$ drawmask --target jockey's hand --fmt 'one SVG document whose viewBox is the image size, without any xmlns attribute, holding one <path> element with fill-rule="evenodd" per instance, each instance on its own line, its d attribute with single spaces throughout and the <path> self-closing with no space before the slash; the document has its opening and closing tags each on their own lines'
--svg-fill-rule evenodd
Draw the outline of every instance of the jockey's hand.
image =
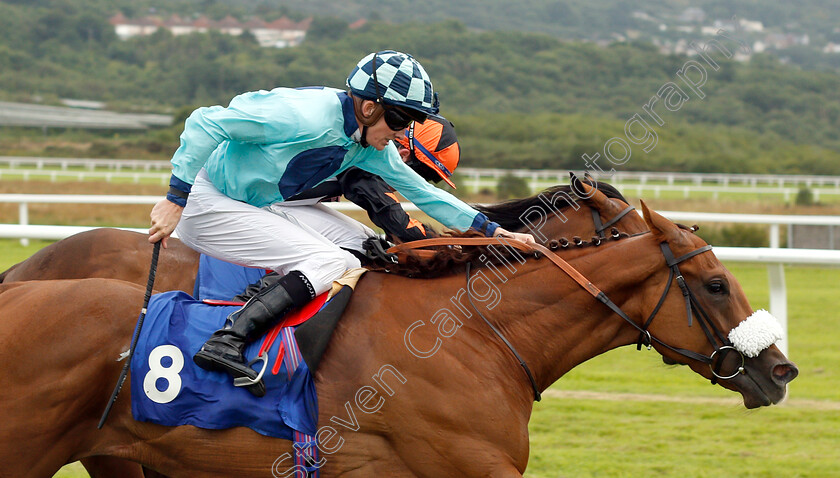
<svg viewBox="0 0 840 478">
<path fill-rule="evenodd" d="M 506 230 L 499 226 L 494 232 L 493 237 L 501 237 L 514 239 L 525 243 L 529 245 L 535 245 L 536 242 L 532 234 L 511 232 Z"/>
<path fill-rule="evenodd" d="M 149 242 L 154 243 L 161 241 L 164 248 L 167 248 L 167 239 L 174 231 L 180 219 L 184 208 L 178 205 L 173 203 L 167 199 L 163 199 L 154 206 L 150 214 L 151 222 Z"/>
</svg>

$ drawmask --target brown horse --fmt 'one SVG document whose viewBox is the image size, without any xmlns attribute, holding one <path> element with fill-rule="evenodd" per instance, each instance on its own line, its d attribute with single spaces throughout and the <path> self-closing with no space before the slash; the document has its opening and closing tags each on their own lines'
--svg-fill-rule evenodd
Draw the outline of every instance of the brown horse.
<svg viewBox="0 0 840 478">
<path fill-rule="evenodd" d="M 577 178 L 573 177 L 571 186 L 554 187 L 532 197 L 479 207 L 489 217 L 509 230 L 534 233 L 543 244 L 568 235 L 570 239 L 577 236 L 586 240 L 594 236 L 606 237 L 614 227 L 631 234 L 647 230 L 644 221 L 632 209 L 618 191 L 607 183 L 600 183 L 597 189 L 584 192 Z M 80 233 L 50 245 L 0 274 L 0 283 L 30 280 L 91 278 L 115 278 L 142 285 L 146 284 L 152 249 L 148 243 L 148 235 L 122 230 L 103 228 Z M 176 239 L 171 239 L 168 248 L 161 251 L 155 288 L 161 291 L 178 290 L 192 294 L 198 265 L 198 254 Z"/>
<path fill-rule="evenodd" d="M 541 242 L 545 243 L 568 236 L 572 241 L 576 237 L 587 239 L 594 236 L 606 237 L 614 227 L 631 234 L 646 230 L 646 225 L 617 189 L 607 183 L 598 183 L 596 189 L 585 189 L 578 178 L 572 174 L 570 185 L 553 187 L 529 198 L 511 200 L 497 204 L 478 206 L 480 210 L 509 230 L 534 233 Z M 141 285 L 146 285 L 151 252 L 146 235 L 122 230 L 103 228 L 77 234 L 46 247 L 27 259 L 0 274 L 0 282 L 35 280 L 91 278 L 95 277 L 120 279 Z M 169 248 L 161 250 L 155 288 L 160 291 L 179 290 L 189 293 L 193 292 L 198 263 L 198 254 L 175 238 L 169 240 Z M 140 478 L 144 476 L 137 465 L 108 457 L 93 457 L 82 461 L 92 478 L 107 478 L 113 476 Z M 146 477 L 158 475 L 146 472 Z M 587 184 L 596 184 L 587 179 Z"/>
<path fill-rule="evenodd" d="M 483 315 L 517 349 L 540 392 L 578 364 L 611 349 L 647 338 L 658 352 L 690 366 L 695 372 L 741 394 L 747 409 L 778 403 L 785 396 L 786 386 L 799 372 L 775 346 L 766 344 L 752 354 L 727 346 L 726 336 L 754 313 L 736 280 L 693 233 L 642 207 L 650 232 L 559 253 L 592 282 L 584 289 L 546 257 L 512 260 L 494 269 L 481 267 L 465 280 L 460 267 L 434 280 L 371 272 L 361 280 L 315 376 L 320 408 L 319 435 L 324 477 L 412 476 L 521 477 L 528 463 L 528 426 L 534 395 L 532 385 L 512 353 L 478 315 Z M 95 428 L 122 364 L 113 360 L 128 346 L 143 293 L 142 287 L 122 281 L 91 279 L 86 280 L 15 283 L 0 286 L 0 355 L 7 366 L 0 368 L 0 469 L 14 477 L 49 477 L 65 463 L 100 454 L 134 460 L 170 476 L 289 476 L 291 442 L 265 437 L 245 428 L 215 431 L 186 426 L 165 427 L 132 420 L 127 383 L 102 431 Z M 694 305 L 694 326 L 687 324 L 686 299 L 672 274 L 676 267 Z M 610 297 L 626 321 L 593 298 L 597 288 Z M 487 251 L 468 251 L 474 258 Z"/>
</svg>

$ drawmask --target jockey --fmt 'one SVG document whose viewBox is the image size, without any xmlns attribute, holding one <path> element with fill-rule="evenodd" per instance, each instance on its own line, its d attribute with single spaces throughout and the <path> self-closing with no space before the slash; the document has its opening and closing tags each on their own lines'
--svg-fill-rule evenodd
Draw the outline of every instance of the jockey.
<svg viewBox="0 0 840 478">
<path fill-rule="evenodd" d="M 533 243 L 533 236 L 506 231 L 467 204 L 428 183 L 403 162 L 392 141 L 401 138 L 414 121 L 423 122 L 429 115 L 438 113 L 437 97 L 423 67 L 408 54 L 389 50 L 369 54 L 358 63 L 347 79 L 348 92 L 330 88 L 278 89 L 245 93 L 234 98 L 226 108 L 221 106 L 198 108 L 186 121 L 180 144 L 172 159 L 173 171 L 168 195 L 152 208 L 149 242 L 165 241 L 176 229 L 181 240 L 195 250 L 224 261 L 278 271 L 283 275 L 277 283 L 260 291 L 228 318 L 232 325 L 214 333 L 193 359 L 201 368 L 223 371 L 247 382 L 247 390 L 260 397 L 266 390 L 242 356 L 246 343 L 262 334 L 291 309 L 301 306 L 330 287 L 347 269 L 361 266 L 358 258 L 336 245 L 334 225 L 337 220 L 363 225 L 322 205 L 283 207 L 283 201 L 355 166 L 380 177 L 433 218 L 455 230 L 473 229 L 486 235 L 509 237 Z M 297 219 L 304 215 L 324 218 L 320 225 Z"/>
<path fill-rule="evenodd" d="M 384 230 L 387 238 L 394 242 L 407 242 L 436 237 L 435 230 L 408 215 L 401 206 L 392 188 L 378 176 L 353 166 L 339 175 L 293 197 L 283 202 L 289 206 L 315 204 L 326 201 L 338 201 L 342 195 L 365 210 L 373 223 Z M 453 124 L 441 116 L 431 114 L 422 124 L 414 123 L 396 143 L 402 160 L 423 178 L 436 183 L 442 180 L 455 187 L 449 178 L 460 160 L 460 150 Z M 343 236 L 341 247 L 357 256 L 363 265 L 369 260 L 364 245 L 370 239 L 376 237 L 374 232 L 368 228 L 350 227 Z M 233 297 L 234 301 L 247 301 L 261 289 L 273 285 L 280 277 L 277 272 L 270 272 L 257 281 L 251 284 L 241 293 Z M 311 217 L 305 213 L 296 215 L 299 221 Z M 356 226 L 355 222 L 339 221 Z M 337 221 L 336 230 L 342 225 Z"/>
</svg>

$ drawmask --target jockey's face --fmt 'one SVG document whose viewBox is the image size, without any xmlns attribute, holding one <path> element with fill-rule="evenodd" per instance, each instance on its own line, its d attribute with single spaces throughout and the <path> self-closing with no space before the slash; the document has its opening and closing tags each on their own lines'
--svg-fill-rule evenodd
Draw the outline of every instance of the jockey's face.
<svg viewBox="0 0 840 478">
<path fill-rule="evenodd" d="M 392 130 L 386 123 L 384 117 L 381 117 L 378 121 L 368 128 L 366 136 L 367 142 L 376 149 L 380 151 L 386 147 L 390 141 L 396 140 L 404 136 L 404 130 L 396 131 Z"/>
<path fill-rule="evenodd" d="M 366 137 L 368 144 L 380 151 L 385 149 L 390 141 L 395 140 L 404 136 L 405 132 L 404 130 L 395 131 L 390 128 L 386 122 L 384 115 L 380 114 L 378 120 L 373 124 L 367 128 Z M 362 104 L 362 115 L 365 117 L 372 117 L 377 113 L 382 113 L 375 110 L 382 107 L 372 101 L 364 101 Z"/>
</svg>

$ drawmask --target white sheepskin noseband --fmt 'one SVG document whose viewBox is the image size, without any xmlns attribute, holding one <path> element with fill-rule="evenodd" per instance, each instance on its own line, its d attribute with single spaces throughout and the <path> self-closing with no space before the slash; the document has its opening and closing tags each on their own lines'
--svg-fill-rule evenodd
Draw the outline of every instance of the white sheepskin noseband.
<svg viewBox="0 0 840 478">
<path fill-rule="evenodd" d="M 777 319 L 767 311 L 762 309 L 755 312 L 730 331 L 728 338 L 736 349 L 748 357 L 756 357 L 762 351 L 783 338 L 783 331 Z"/>
</svg>

